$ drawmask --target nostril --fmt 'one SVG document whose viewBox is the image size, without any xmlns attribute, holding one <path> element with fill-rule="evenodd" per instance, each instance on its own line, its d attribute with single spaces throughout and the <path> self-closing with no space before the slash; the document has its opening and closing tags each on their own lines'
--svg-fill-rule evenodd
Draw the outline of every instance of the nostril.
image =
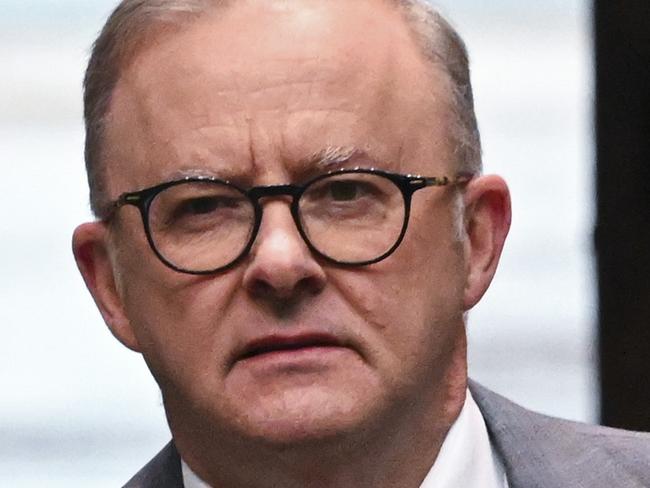
<svg viewBox="0 0 650 488">
<path fill-rule="evenodd" d="M 309 293 L 313 295 L 320 293 L 323 289 L 325 285 L 325 280 L 321 279 L 316 276 L 309 276 L 304 278 L 303 278 L 299 284 L 300 287 L 304 289 Z"/>
<path fill-rule="evenodd" d="M 263 280 L 255 280 L 248 288 L 251 294 L 256 297 L 260 297 L 267 296 L 273 293 L 273 288 L 270 284 Z"/>
<path fill-rule="evenodd" d="M 290 301 L 302 296 L 314 295 L 320 292 L 324 286 L 324 281 L 314 276 L 308 276 L 300 278 L 296 281 L 288 280 L 284 281 L 279 279 L 270 280 L 266 280 L 260 277 L 249 284 L 248 289 L 252 296 L 259 298 L 272 298 Z"/>
</svg>

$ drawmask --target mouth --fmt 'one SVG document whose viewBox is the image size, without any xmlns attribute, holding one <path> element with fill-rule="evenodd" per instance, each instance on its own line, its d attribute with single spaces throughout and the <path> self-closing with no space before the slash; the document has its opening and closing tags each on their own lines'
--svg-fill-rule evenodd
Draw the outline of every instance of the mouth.
<svg viewBox="0 0 650 488">
<path fill-rule="evenodd" d="M 281 336 L 277 335 L 269 336 L 252 341 L 248 343 L 240 355 L 238 360 L 245 360 L 276 353 L 285 353 L 300 352 L 311 349 L 320 348 L 342 348 L 346 346 L 339 340 L 335 337 L 328 334 L 302 334 L 291 336 Z"/>
</svg>

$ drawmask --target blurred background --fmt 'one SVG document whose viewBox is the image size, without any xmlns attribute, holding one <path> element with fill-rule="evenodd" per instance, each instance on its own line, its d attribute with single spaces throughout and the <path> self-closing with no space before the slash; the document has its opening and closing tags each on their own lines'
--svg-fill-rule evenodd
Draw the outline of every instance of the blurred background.
<svg viewBox="0 0 650 488">
<path fill-rule="evenodd" d="M 158 389 L 140 357 L 122 347 L 107 331 L 76 269 L 69 246 L 74 226 L 90 218 L 84 169 L 81 82 L 90 46 L 115 1 L 111 0 L 0 0 L 0 168 L 0 248 L 3 258 L 0 275 L 0 391 L 0 487 L 119 487 L 169 440 Z M 544 2 L 519 0 L 443 0 L 436 2 L 465 38 L 472 60 L 477 112 L 483 139 L 485 170 L 503 175 L 511 185 L 514 214 L 513 227 L 495 283 L 469 319 L 471 377 L 532 409 L 577 420 L 598 421 L 596 370 L 596 285 L 591 244 L 594 213 L 593 75 L 590 2 L 583 0 L 548 0 Z"/>
</svg>

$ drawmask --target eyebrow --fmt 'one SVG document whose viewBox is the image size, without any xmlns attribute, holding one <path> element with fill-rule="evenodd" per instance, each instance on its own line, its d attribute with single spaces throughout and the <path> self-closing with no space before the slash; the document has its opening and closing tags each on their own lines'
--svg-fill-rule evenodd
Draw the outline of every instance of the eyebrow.
<svg viewBox="0 0 650 488">
<path fill-rule="evenodd" d="M 326 147 L 299 161 L 301 168 L 307 168 L 309 172 L 325 172 L 337 169 L 354 160 L 361 159 L 367 159 L 369 163 L 375 161 L 366 151 L 353 146 L 326 146 Z M 220 168 L 216 171 L 211 168 L 190 167 L 186 168 L 177 169 L 166 175 L 165 181 L 170 181 L 187 178 L 200 177 L 216 178 L 228 181 L 234 181 L 238 179 L 230 172 L 228 167 Z"/>
<path fill-rule="evenodd" d="M 169 174 L 166 175 L 165 181 L 171 181 L 181 179 L 197 177 L 200 178 L 214 178 L 229 181 L 232 179 L 232 175 L 224 168 L 217 171 L 211 168 L 202 168 L 199 167 L 195 168 L 185 168 L 177 169 Z"/>
<path fill-rule="evenodd" d="M 327 146 L 308 157 L 300 161 L 301 165 L 318 170 L 328 171 L 333 169 L 360 157 L 369 157 L 366 152 L 353 146 Z"/>
</svg>

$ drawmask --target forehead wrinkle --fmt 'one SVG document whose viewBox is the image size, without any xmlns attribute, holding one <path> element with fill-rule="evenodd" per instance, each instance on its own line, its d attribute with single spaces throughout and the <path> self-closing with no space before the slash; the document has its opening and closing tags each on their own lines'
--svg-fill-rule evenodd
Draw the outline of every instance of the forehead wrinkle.
<svg viewBox="0 0 650 488">
<path fill-rule="evenodd" d="M 147 79 L 137 80 L 133 87 L 139 91 L 138 104 L 142 113 L 141 122 L 149 121 L 165 123 L 163 119 L 175 118 L 186 120 L 192 127 L 244 124 L 247 118 L 283 109 L 287 112 L 297 113 L 301 111 L 322 112 L 349 111 L 353 108 L 344 100 L 314 98 L 314 94 L 327 93 L 330 87 L 346 83 L 346 79 L 341 79 L 340 72 L 332 69 L 331 72 L 315 71 L 303 73 L 296 79 L 295 75 L 285 71 L 274 80 L 269 81 L 266 76 L 262 81 L 251 78 L 244 73 L 237 73 L 237 82 L 231 77 L 218 76 L 217 80 L 211 79 L 208 88 L 199 79 L 203 76 L 194 76 L 194 83 L 186 78 L 182 79 L 183 91 L 169 90 L 178 83 L 160 85 L 157 81 L 158 77 L 155 73 Z M 156 102 L 161 99 L 165 99 L 165 117 L 161 117 L 160 108 Z M 305 100 L 318 104 L 313 107 L 303 108 Z M 252 110 L 247 105 L 252 101 L 259 104 Z M 289 97 L 282 96 L 282 91 L 289 92 Z"/>
<path fill-rule="evenodd" d="M 298 88 L 302 86 L 326 85 L 339 84 L 340 80 L 332 76 L 336 67 L 321 58 L 314 57 L 307 60 L 302 60 L 297 68 L 290 59 L 277 58 L 266 63 L 258 63 L 253 74 L 248 70 L 237 71 L 236 69 L 231 70 L 231 75 L 224 81 L 233 83 L 232 91 L 242 92 L 249 94 L 265 93 L 274 89 Z M 289 71 L 285 68 L 289 65 L 294 65 L 294 69 Z"/>
<path fill-rule="evenodd" d="M 112 119 L 119 119 L 108 125 L 110 129 L 115 131 L 111 141 L 120 141 L 109 145 L 109 153 L 116 164 L 111 164 L 113 170 L 124 175 L 127 168 L 135 163 L 148 167 L 157 171 L 127 172 L 133 176 L 141 175 L 125 189 L 131 190 L 131 185 L 143 187 L 188 176 L 211 176 L 226 179 L 236 178 L 242 173 L 247 172 L 246 159 L 236 157 L 241 142 L 232 137 L 224 137 L 210 132 L 218 132 L 236 130 L 236 122 L 232 120 L 212 120 L 208 112 L 199 117 L 186 115 L 184 111 L 165 106 L 162 110 L 150 101 L 154 98 L 140 97 L 141 92 L 124 89 L 113 100 L 117 103 L 110 112 Z M 171 132 L 167 129 L 176 125 L 167 123 L 176 118 L 192 121 L 192 125 L 185 125 L 182 133 Z M 128 127 L 131 137 L 125 137 L 122 127 Z M 131 123 L 124 125 L 125 119 L 130 119 Z M 135 141 L 131 144 L 125 145 L 129 141 Z M 173 172 L 173 166 L 179 169 Z"/>
<path fill-rule="evenodd" d="M 338 69 L 337 56 L 330 53 L 304 50 L 295 54 L 279 51 L 271 52 L 268 58 L 257 59 L 253 71 L 247 57 L 238 55 L 233 51 L 251 50 L 250 35 L 245 46 L 240 48 L 238 40 L 227 33 L 230 26 L 221 19 L 206 15 L 179 32 L 161 38 L 142 49 L 136 54 L 131 66 L 138 66 L 138 71 L 144 73 L 152 70 L 169 79 L 170 75 L 189 87 L 186 91 L 192 99 L 196 92 L 190 85 L 199 85 L 208 77 L 212 83 L 212 92 L 228 96 L 233 92 L 247 92 L 252 94 L 283 86 L 306 84 L 327 81 L 327 72 Z M 158 82 L 159 76 L 153 76 L 146 80 L 141 80 L 145 92 L 161 88 Z M 261 50 L 265 50 L 269 43 L 261 43 L 263 36 L 253 37 L 254 44 L 259 44 Z M 198 40 L 203 47 L 200 51 L 183 49 L 185 45 L 197 44 Z M 306 69 L 286 70 L 287 63 L 300 65 Z M 211 29 L 207 35 L 196 30 L 207 25 L 211 25 Z"/>
</svg>

